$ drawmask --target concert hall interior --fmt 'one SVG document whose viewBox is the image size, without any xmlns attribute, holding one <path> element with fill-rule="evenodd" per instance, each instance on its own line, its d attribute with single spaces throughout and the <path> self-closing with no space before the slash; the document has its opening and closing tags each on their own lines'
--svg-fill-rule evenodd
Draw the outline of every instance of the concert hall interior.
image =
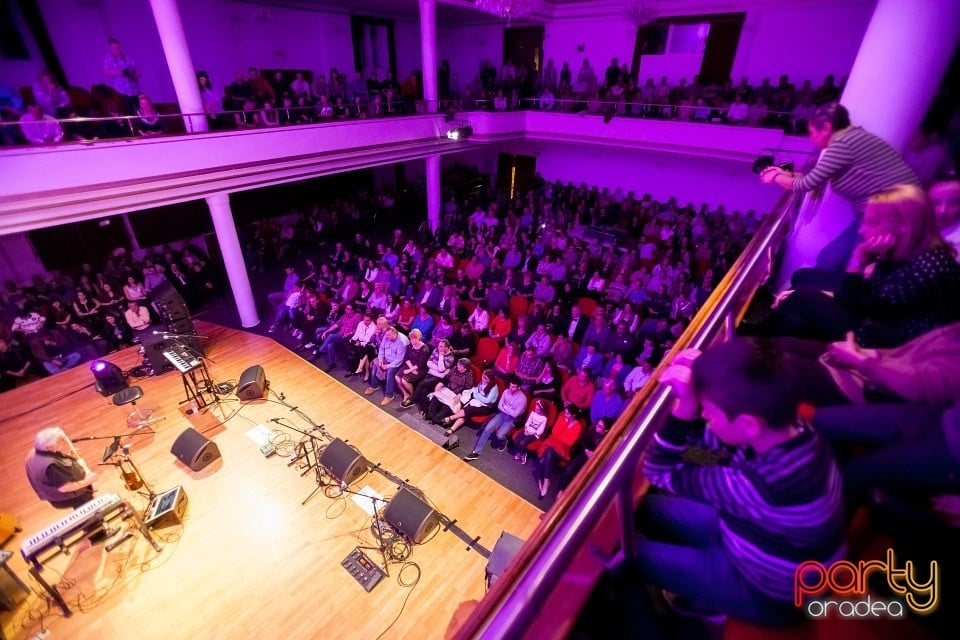
<svg viewBox="0 0 960 640">
<path fill-rule="evenodd" d="M 960 2 L 944 0 L 0 0 L 0 624 L 0 638 L 578 638 L 927 638 L 954 627 L 957 565 L 946 551 L 960 524 L 960 263 L 960 187 L 955 170 L 960 142 Z M 930 615 L 913 608 L 903 620 L 815 616 L 842 588 L 802 589 L 805 563 L 882 561 L 888 549 L 921 567 L 937 561 L 942 581 Z M 875 580 L 854 594 L 890 605 L 909 601 Z"/>
</svg>

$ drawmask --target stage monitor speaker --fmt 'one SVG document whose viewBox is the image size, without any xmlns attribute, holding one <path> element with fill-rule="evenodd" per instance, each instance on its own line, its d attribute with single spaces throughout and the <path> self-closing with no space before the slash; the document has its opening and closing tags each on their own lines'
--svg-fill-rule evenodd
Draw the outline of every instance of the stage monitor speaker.
<svg viewBox="0 0 960 640">
<path fill-rule="evenodd" d="M 216 444 L 192 428 L 187 428 L 176 439 L 171 449 L 171 453 L 192 470 L 199 471 L 222 456 Z"/>
<path fill-rule="evenodd" d="M 269 384 L 265 377 L 265 373 L 263 367 L 259 365 L 253 365 L 245 370 L 241 375 L 236 390 L 236 395 L 242 400 L 251 400 L 260 399 L 266 394 Z"/>
<path fill-rule="evenodd" d="M 190 318 L 182 318 L 184 319 L 169 321 L 166 325 L 166 329 L 169 333 L 181 335 L 191 335 L 196 334 L 196 329 L 193 322 Z"/>
<path fill-rule="evenodd" d="M 358 451 L 348 444 L 338 438 L 328 444 L 320 455 L 319 464 L 343 486 L 350 486 L 368 471 L 369 463 Z"/>
<path fill-rule="evenodd" d="M 392 527 L 402 535 L 415 544 L 421 544 L 440 523 L 440 514 L 417 495 L 402 486 L 398 492 L 389 503 L 383 512 L 383 519 Z"/>
<path fill-rule="evenodd" d="M 163 525 L 179 524 L 183 522 L 188 502 L 187 495 L 180 485 L 157 495 L 149 505 L 143 518 L 144 522 L 148 527 L 153 528 Z"/>
<path fill-rule="evenodd" d="M 518 553 L 523 544 L 523 540 L 506 532 L 502 532 L 501 535 L 493 549 L 487 563 L 485 574 L 488 588 L 499 577 L 504 573 L 513 557 Z"/>
<path fill-rule="evenodd" d="M 151 329 L 140 333 L 140 339 L 144 352 L 144 359 L 149 367 L 154 373 L 154 375 L 158 375 L 174 369 L 174 365 L 164 357 L 163 352 L 171 347 L 162 335 L 154 335 Z"/>
</svg>

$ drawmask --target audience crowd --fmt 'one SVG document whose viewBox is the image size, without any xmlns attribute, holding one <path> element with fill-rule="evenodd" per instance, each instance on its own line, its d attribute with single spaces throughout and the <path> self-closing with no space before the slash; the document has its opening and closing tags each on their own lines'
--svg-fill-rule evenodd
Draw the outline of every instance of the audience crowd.
<svg viewBox="0 0 960 640">
<path fill-rule="evenodd" d="M 36 275 L 29 286 L 22 287 L 8 280 L 0 294 L 0 391 L 10 390 L 25 378 L 42 377 L 54 374 L 105 354 L 138 343 L 140 334 L 149 330 L 163 328 L 156 325 L 160 317 L 152 302 L 153 292 L 169 281 L 191 307 L 199 307 L 221 292 L 219 269 L 208 266 L 206 258 L 196 249 L 188 248 L 181 251 L 170 250 L 135 261 L 124 251 L 116 251 L 99 269 L 86 262 L 72 275 L 55 270 L 47 277 Z"/>
<path fill-rule="evenodd" d="M 359 203 L 343 200 L 305 215 L 300 224 L 256 230 L 246 242 L 248 265 L 303 253 L 307 258 L 301 268 L 288 259 L 283 281 L 269 298 L 274 308 L 270 332 L 289 335 L 329 373 L 340 369 L 346 378 L 357 378 L 367 396 L 382 393 L 381 404 L 407 411 L 415 406 L 422 418 L 442 426 L 450 436 L 466 425 L 480 432 L 466 460 L 476 460 L 489 439 L 500 451 L 510 447 L 521 463 L 536 453 L 541 497 L 569 462 L 586 452 L 581 440 L 593 441 L 610 426 L 683 330 L 759 224 L 757 215 L 654 201 L 651 196 L 539 181 L 533 189 L 509 199 L 497 194 L 466 204 L 447 194 L 443 220 L 435 238 L 424 231 L 410 235 L 399 229 L 381 243 L 359 232 L 349 241 L 335 226 L 353 218 L 358 208 L 379 207 L 391 198 L 364 196 Z M 320 233 L 331 233 L 332 246 L 321 259 L 312 250 Z M 565 415 L 566 432 L 556 426 Z"/>
</svg>

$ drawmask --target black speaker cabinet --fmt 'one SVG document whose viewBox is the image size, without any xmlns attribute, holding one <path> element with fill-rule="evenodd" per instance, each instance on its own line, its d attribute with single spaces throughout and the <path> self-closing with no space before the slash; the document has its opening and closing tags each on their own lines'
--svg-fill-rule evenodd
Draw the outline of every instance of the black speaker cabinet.
<svg viewBox="0 0 960 640">
<path fill-rule="evenodd" d="M 192 428 L 188 428 L 177 437 L 171 449 L 171 453 L 192 470 L 199 471 L 222 456 L 216 444 Z"/>
<path fill-rule="evenodd" d="M 140 333 L 139 337 L 144 351 L 144 360 L 156 376 L 174 369 L 174 365 L 163 356 L 163 351 L 170 349 L 170 344 L 160 335 L 153 334 L 151 330 L 147 330 Z"/>
<path fill-rule="evenodd" d="M 184 319 L 189 319 L 190 313 L 188 308 L 183 298 L 180 294 L 169 281 L 164 281 L 153 290 L 151 294 L 162 319 L 166 322 L 172 322 Z"/>
<path fill-rule="evenodd" d="M 414 493 L 405 488 L 401 488 L 387 506 L 383 513 L 384 520 L 397 531 L 415 544 L 419 544 L 429 536 L 435 527 L 439 524 L 440 516 L 437 511 Z"/>
<path fill-rule="evenodd" d="M 352 484 L 367 472 L 369 465 L 366 459 L 354 448 L 338 438 L 329 443 L 320 455 L 319 464 L 324 468 L 338 481 L 344 486 L 348 486 Z"/>
<path fill-rule="evenodd" d="M 253 365 L 245 370 L 241 375 L 236 390 L 236 395 L 242 400 L 250 400 L 259 399 L 263 397 L 267 391 L 269 383 L 266 379 L 263 367 L 259 365 Z"/>
</svg>

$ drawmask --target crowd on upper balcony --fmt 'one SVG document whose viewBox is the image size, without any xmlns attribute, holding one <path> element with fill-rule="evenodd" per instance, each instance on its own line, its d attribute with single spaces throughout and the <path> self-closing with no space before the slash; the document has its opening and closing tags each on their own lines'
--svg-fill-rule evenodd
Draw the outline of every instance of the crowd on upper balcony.
<svg viewBox="0 0 960 640">
<path fill-rule="evenodd" d="M 746 76 L 736 85 L 729 79 L 724 82 L 702 82 L 696 74 L 688 84 L 686 77 L 672 85 L 664 75 L 657 83 L 650 77 L 639 85 L 627 65 L 613 58 L 601 76 L 586 58 L 575 72 L 566 61 L 559 70 L 551 59 L 539 74 L 508 61 L 498 70 L 489 60 L 482 62 L 479 73 L 479 86 L 468 84 L 461 94 L 454 94 L 466 110 L 475 107 L 501 111 L 511 109 L 532 108 L 565 112 L 586 112 L 607 115 L 653 117 L 681 120 L 777 127 L 789 132 L 806 133 L 806 122 L 817 106 L 837 100 L 843 89 L 847 76 L 837 83 L 833 75 L 827 75 L 819 86 L 814 87 L 811 80 L 805 80 L 799 88 L 784 74 L 775 85 L 766 77 L 756 86 Z"/>
</svg>

